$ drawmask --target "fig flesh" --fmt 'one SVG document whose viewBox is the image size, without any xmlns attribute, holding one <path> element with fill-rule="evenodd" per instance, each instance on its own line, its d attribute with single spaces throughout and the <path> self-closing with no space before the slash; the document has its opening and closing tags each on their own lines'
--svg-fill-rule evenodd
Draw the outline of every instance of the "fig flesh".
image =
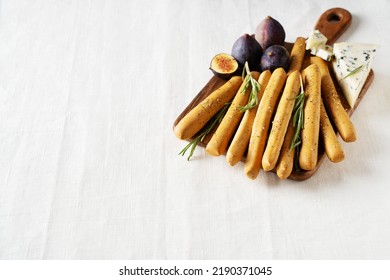
<svg viewBox="0 0 390 280">
<path fill-rule="evenodd" d="M 251 70 L 258 70 L 262 53 L 262 49 L 260 45 L 256 40 L 256 39 L 248 34 L 244 34 L 244 35 L 238 38 L 233 45 L 231 54 L 238 62 L 240 66 L 244 66 L 245 62 L 247 62 Z"/>
<path fill-rule="evenodd" d="M 216 55 L 212 58 L 210 65 L 210 69 L 214 74 L 215 75 L 221 78 L 229 78 L 235 74 L 236 74 L 239 67 L 237 60 L 231 55 L 225 53 L 221 53 Z"/>
<path fill-rule="evenodd" d="M 261 46 L 263 50 L 267 49 L 269 46 L 276 45 L 283 45 L 283 44 L 285 40 L 285 31 L 283 27 L 278 21 L 273 18 L 269 16 L 268 16 L 263 20 L 262 20 L 258 26 L 257 26 L 255 34 L 255 38 Z"/>
<path fill-rule="evenodd" d="M 263 71 L 268 70 L 272 71 L 280 67 L 281 67 L 286 71 L 288 70 L 289 62 L 289 54 L 286 48 L 280 45 L 275 45 L 268 47 L 264 52 L 261 58 L 261 70 Z"/>
</svg>

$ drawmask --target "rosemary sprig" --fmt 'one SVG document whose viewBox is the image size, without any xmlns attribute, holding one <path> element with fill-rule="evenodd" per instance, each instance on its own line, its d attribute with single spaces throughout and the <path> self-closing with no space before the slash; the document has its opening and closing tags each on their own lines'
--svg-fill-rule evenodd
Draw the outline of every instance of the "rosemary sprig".
<svg viewBox="0 0 390 280">
<path fill-rule="evenodd" d="M 294 98 L 296 99 L 293 110 L 293 127 L 295 127 L 295 131 L 290 146 L 290 150 L 294 149 L 295 147 L 295 153 L 294 162 L 295 170 L 300 171 L 298 159 L 300 151 L 301 143 L 301 132 L 303 128 L 304 122 L 304 108 L 305 96 L 303 84 L 301 75 L 300 78 L 300 82 L 301 92 Z"/>
<path fill-rule="evenodd" d="M 224 105 L 224 107 L 219 110 L 206 124 L 197 134 L 195 138 L 180 151 L 179 155 L 180 155 L 184 156 L 187 150 L 190 149 L 190 153 L 187 158 L 188 162 L 193 155 L 193 154 L 198 143 L 203 142 L 203 141 L 208 134 L 212 131 L 215 126 L 221 122 L 231 104 L 231 102 L 229 102 Z"/>
<path fill-rule="evenodd" d="M 247 104 L 243 107 L 239 107 L 240 111 L 244 112 L 258 105 L 259 102 L 258 97 L 258 93 L 260 89 L 260 85 L 257 80 L 253 78 L 250 72 L 248 62 L 246 62 L 243 69 L 242 77 L 244 86 L 243 87 L 241 91 L 242 94 L 245 94 L 246 91 L 249 86 L 251 86 L 251 90 Z"/>
<path fill-rule="evenodd" d="M 304 117 L 304 106 L 305 96 L 302 79 L 300 75 L 301 92 L 294 98 L 296 99 L 293 110 L 293 127 L 295 127 L 295 132 L 290 146 L 290 150 L 300 145 L 301 143 L 301 131 L 303 127 Z"/>
<path fill-rule="evenodd" d="M 341 79 L 345 79 L 355 74 L 361 70 L 362 70 L 362 69 L 364 65 L 363 64 L 353 70 L 344 77 Z"/>
</svg>

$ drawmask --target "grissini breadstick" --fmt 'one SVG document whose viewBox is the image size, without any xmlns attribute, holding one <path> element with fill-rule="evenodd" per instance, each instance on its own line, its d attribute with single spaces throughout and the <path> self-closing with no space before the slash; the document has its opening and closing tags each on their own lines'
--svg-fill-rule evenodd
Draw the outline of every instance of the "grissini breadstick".
<svg viewBox="0 0 390 280">
<path fill-rule="evenodd" d="M 289 75 L 295 71 L 297 71 L 295 70 L 301 71 L 302 66 L 306 50 L 306 39 L 302 37 L 297 37 L 296 41 L 295 42 L 291 51 L 290 58 L 289 70 L 286 75 Z"/>
<path fill-rule="evenodd" d="M 244 113 L 239 109 L 247 104 L 251 88 L 249 87 L 243 92 L 243 88 L 246 84 L 242 84 L 240 88 L 234 98 L 226 114 L 215 132 L 206 147 L 206 152 L 211 155 L 218 156 L 224 153 L 236 129 L 239 124 Z M 257 80 L 260 74 L 260 73 L 252 70 L 251 75 Z"/>
<path fill-rule="evenodd" d="M 227 162 L 232 166 L 233 166 L 241 160 L 248 146 L 250 137 L 252 130 L 253 124 L 256 114 L 259 105 L 253 108 L 246 111 L 235 134 L 227 152 L 226 157 Z M 260 76 L 258 81 L 260 85 L 260 89 L 258 93 L 258 97 L 259 103 L 262 98 L 265 89 L 268 83 L 271 76 L 271 71 L 267 70 L 262 72 Z"/>
<path fill-rule="evenodd" d="M 254 122 L 249 143 L 247 157 L 245 163 L 245 173 L 249 178 L 254 179 L 257 177 L 261 167 L 261 163 L 264 150 L 268 134 L 268 131 L 273 113 L 280 94 L 282 90 L 287 77 L 286 72 L 281 68 L 276 68 L 273 72 L 259 105 Z"/>
<path fill-rule="evenodd" d="M 187 139 L 195 135 L 225 104 L 233 99 L 242 83 L 242 77 L 234 76 L 222 86 L 213 92 L 205 99 L 195 107 L 185 116 L 181 119 L 179 123 L 175 126 L 174 131 L 175 135 L 180 139 Z"/>
<path fill-rule="evenodd" d="M 296 70 L 297 71 L 292 72 L 288 77 L 273 120 L 272 122 L 272 126 L 262 160 L 262 166 L 264 171 L 270 171 L 274 168 L 277 163 L 281 149 L 292 113 L 296 97 L 299 91 L 300 85 L 300 79 L 299 81 L 300 72 Z"/>
<path fill-rule="evenodd" d="M 341 144 L 338 139 L 335 133 L 326 111 L 322 100 L 321 99 L 320 110 L 320 134 L 322 137 L 325 149 L 326 154 L 330 161 L 334 162 L 338 162 L 342 161 L 345 157 L 344 151 Z"/>
<path fill-rule="evenodd" d="M 294 130 L 293 123 L 292 119 L 291 117 L 289 124 L 285 137 L 281 152 L 280 153 L 279 160 L 276 167 L 276 173 L 279 178 L 284 180 L 285 179 L 291 174 L 293 169 L 294 163 L 295 147 L 292 149 L 290 148 L 294 133 L 295 129 Z"/>
<path fill-rule="evenodd" d="M 321 75 L 321 83 L 322 97 L 326 108 L 329 115 L 333 121 L 342 139 L 346 142 L 351 142 L 356 141 L 357 137 L 355 128 L 343 106 L 341 103 L 332 79 L 330 75 L 327 63 L 322 59 L 318 57 L 311 57 L 310 59 L 311 63 L 318 65 Z"/>
<path fill-rule="evenodd" d="M 299 157 L 299 164 L 302 169 L 307 170 L 313 170 L 316 166 L 318 158 L 319 127 L 320 125 L 320 112 L 321 90 L 321 77 L 319 68 L 316 64 L 312 64 L 303 70 L 303 75 L 305 82 L 305 93 L 306 99 L 304 107 L 304 123 L 301 135 L 302 142 Z"/>
</svg>

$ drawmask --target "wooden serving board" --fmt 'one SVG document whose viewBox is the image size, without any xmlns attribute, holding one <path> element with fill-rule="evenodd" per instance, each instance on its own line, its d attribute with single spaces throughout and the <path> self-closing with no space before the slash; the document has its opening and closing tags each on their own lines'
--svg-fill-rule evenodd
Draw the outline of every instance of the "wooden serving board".
<svg viewBox="0 0 390 280">
<path fill-rule="evenodd" d="M 332 45 L 347 29 L 350 25 L 352 20 L 352 15 L 347 10 L 340 8 L 333 8 L 328 10 L 321 15 L 314 28 L 317 29 L 328 38 L 327 44 Z M 182 118 L 215 90 L 224 84 L 227 81 L 216 76 L 213 76 L 177 118 L 172 126 L 175 127 Z M 332 77 L 342 103 L 346 111 L 347 111 L 350 116 L 358 106 L 363 97 L 364 97 L 374 78 L 374 72 L 371 70 L 365 83 L 353 108 L 349 106 L 333 74 Z M 316 173 L 321 164 L 326 157 L 326 155 L 323 146 L 320 139 L 318 162 L 316 168 L 310 171 L 304 171 L 294 172 L 287 178 L 289 179 L 299 181 L 306 180 Z M 209 141 L 213 133 L 212 131 L 199 146 L 205 147 Z M 303 69 L 307 64 L 311 54 L 307 51 L 305 57 L 305 61 L 303 65 Z M 285 42 L 286 49 L 290 52 L 294 43 Z"/>
</svg>

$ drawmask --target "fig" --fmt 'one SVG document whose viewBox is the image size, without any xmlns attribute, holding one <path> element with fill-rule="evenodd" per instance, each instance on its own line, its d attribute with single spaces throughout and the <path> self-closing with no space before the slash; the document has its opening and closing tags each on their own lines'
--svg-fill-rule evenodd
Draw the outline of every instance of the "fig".
<svg viewBox="0 0 390 280">
<path fill-rule="evenodd" d="M 281 67 L 286 71 L 288 70 L 289 62 L 289 54 L 286 48 L 280 45 L 274 45 L 269 47 L 264 51 L 264 52 L 261 58 L 261 62 L 260 66 L 262 71 L 268 70 L 272 71 L 280 67 Z"/>
<path fill-rule="evenodd" d="M 257 26 L 255 34 L 255 38 L 261 46 L 263 50 L 267 49 L 269 46 L 276 45 L 283 45 L 283 44 L 285 40 L 285 31 L 283 27 L 278 21 L 273 18 L 269 16 L 268 16 L 263 20 L 262 20 L 258 26 Z"/>
<path fill-rule="evenodd" d="M 232 52 L 231 53 L 233 57 L 237 60 L 240 66 L 243 66 L 247 60 L 249 66 L 251 70 L 255 70 L 259 68 L 259 65 L 262 53 L 262 49 L 260 45 L 256 40 L 256 39 L 248 34 L 244 34 L 236 40 L 232 48 Z"/>
<path fill-rule="evenodd" d="M 232 55 L 224 53 L 222 53 L 215 55 L 212 59 L 210 65 L 210 69 L 214 74 L 215 75 L 221 78 L 229 78 L 235 74 L 236 74 L 237 70 L 238 70 L 239 66 L 237 61 Z"/>
</svg>

